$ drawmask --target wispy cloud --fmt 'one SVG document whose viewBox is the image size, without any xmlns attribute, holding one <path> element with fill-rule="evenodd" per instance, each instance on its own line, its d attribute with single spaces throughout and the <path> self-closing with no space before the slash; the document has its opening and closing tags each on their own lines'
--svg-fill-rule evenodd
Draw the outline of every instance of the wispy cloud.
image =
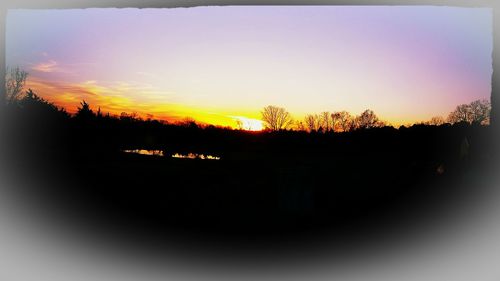
<svg viewBox="0 0 500 281">
<path fill-rule="evenodd" d="M 46 52 L 40 52 L 39 55 L 38 62 L 32 62 L 27 64 L 30 65 L 30 69 L 38 72 L 50 74 L 48 73 L 61 73 L 66 74 L 75 75 L 82 66 L 93 66 L 98 63 L 92 62 L 62 62 L 53 58 Z"/>
<path fill-rule="evenodd" d="M 119 114 L 122 112 L 135 112 L 144 117 L 149 117 L 154 116 L 160 119 L 179 119 L 170 111 L 175 111 L 180 107 L 169 100 L 168 94 L 164 95 L 158 94 L 162 92 L 147 84 L 128 83 L 119 81 L 109 82 L 101 82 L 94 80 L 90 80 L 77 83 L 73 83 L 56 81 L 51 81 L 37 77 L 30 77 L 27 82 L 26 88 L 31 88 L 42 97 L 66 109 L 69 113 L 74 113 L 82 100 L 87 101 L 95 109 L 99 106 L 103 112 L 108 112 L 112 114 Z"/>
<path fill-rule="evenodd" d="M 130 113 L 134 112 L 144 118 L 152 118 L 174 122 L 189 117 L 194 118 L 197 122 L 218 125 L 235 127 L 239 124 L 244 130 L 258 130 L 262 128 L 261 121 L 243 116 L 238 116 L 220 112 L 211 112 L 204 108 L 193 107 L 176 101 L 177 94 L 172 92 L 164 91 L 146 83 L 115 81 L 86 80 L 73 83 L 59 80 L 55 81 L 35 76 L 30 76 L 27 82 L 26 88 L 31 88 L 40 96 L 64 108 L 71 113 L 75 113 L 83 99 L 89 104 L 94 111 L 100 108 L 103 113 L 109 113 L 113 115 L 119 115 L 123 112 Z"/>
<path fill-rule="evenodd" d="M 42 62 L 38 63 L 31 67 L 31 69 L 37 71 L 46 73 L 50 73 L 55 72 L 59 70 L 58 63 L 54 60 L 48 60 L 50 61 Z"/>
</svg>

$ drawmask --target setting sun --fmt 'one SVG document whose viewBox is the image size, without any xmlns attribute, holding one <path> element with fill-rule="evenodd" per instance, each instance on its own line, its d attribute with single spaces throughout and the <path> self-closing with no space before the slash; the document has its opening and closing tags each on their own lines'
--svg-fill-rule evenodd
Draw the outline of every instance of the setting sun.
<svg viewBox="0 0 500 281">
<path fill-rule="evenodd" d="M 254 119 L 241 116 L 233 116 L 237 121 L 238 126 L 240 129 L 252 131 L 259 131 L 263 130 L 263 125 L 261 120 Z"/>
</svg>

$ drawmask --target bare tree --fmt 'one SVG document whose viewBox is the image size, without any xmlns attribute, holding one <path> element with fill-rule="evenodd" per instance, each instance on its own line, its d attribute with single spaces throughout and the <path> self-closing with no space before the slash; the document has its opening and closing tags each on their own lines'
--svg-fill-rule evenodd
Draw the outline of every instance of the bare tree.
<svg viewBox="0 0 500 281">
<path fill-rule="evenodd" d="M 454 111 L 449 114 L 448 118 L 448 122 L 452 123 L 465 122 L 472 124 L 472 123 L 479 124 L 489 124 L 490 115 L 491 109 L 491 104 L 489 100 L 484 99 L 482 100 L 476 100 L 468 104 L 462 104 L 456 107 Z"/>
<path fill-rule="evenodd" d="M 335 112 L 331 114 L 330 117 L 332 121 L 332 131 L 336 132 L 340 131 L 339 125 L 340 121 L 340 117 L 341 117 L 339 112 Z"/>
<path fill-rule="evenodd" d="M 338 131 L 346 132 L 350 130 L 353 120 L 351 119 L 353 119 L 350 113 L 346 111 L 342 111 L 340 112 L 336 112 L 332 113 L 332 118 L 334 121 L 334 128 L 337 132 Z"/>
<path fill-rule="evenodd" d="M 308 131 L 312 132 L 313 131 L 319 131 L 321 124 L 320 116 L 319 116 L 316 114 L 309 114 L 305 116 L 304 121 L 306 127 Z"/>
<path fill-rule="evenodd" d="M 455 110 L 449 114 L 448 118 L 448 122 L 451 123 L 466 122 L 471 123 L 471 113 L 469 105 L 465 104 L 462 104 L 457 106 Z"/>
<path fill-rule="evenodd" d="M 285 108 L 270 105 L 266 107 L 261 111 L 263 121 L 266 128 L 275 131 L 281 130 L 289 128 L 293 121 L 293 120 L 289 112 L 284 109 Z"/>
<path fill-rule="evenodd" d="M 376 115 L 372 110 L 366 109 L 362 114 L 357 117 L 356 118 L 357 128 L 362 129 L 367 129 L 377 127 L 381 127 L 385 125 L 385 123 L 379 120 L 379 119 Z"/>
<path fill-rule="evenodd" d="M 480 124 L 489 124 L 490 115 L 491 109 L 491 104 L 489 100 L 484 99 L 482 100 L 478 100 L 474 101 L 469 104 L 470 112 L 470 117 L 471 123 Z"/>
<path fill-rule="evenodd" d="M 6 90 L 6 102 L 11 103 L 18 100 L 21 94 L 27 78 L 28 74 L 27 72 L 18 67 L 16 67 L 9 70 L 7 67 L 6 71 L 7 75 L 5 82 Z"/>
<path fill-rule="evenodd" d="M 321 126 L 324 130 L 326 132 L 332 131 L 334 127 L 334 120 L 332 119 L 332 115 L 327 111 L 320 113 L 320 120 Z"/>
</svg>

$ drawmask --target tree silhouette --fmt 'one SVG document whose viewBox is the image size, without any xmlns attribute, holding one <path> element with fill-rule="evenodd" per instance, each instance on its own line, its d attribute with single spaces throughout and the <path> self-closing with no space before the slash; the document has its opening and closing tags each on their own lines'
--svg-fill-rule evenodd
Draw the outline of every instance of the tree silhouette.
<svg viewBox="0 0 500 281">
<path fill-rule="evenodd" d="M 332 118 L 333 116 L 327 111 L 323 112 L 320 115 L 321 126 L 324 130 L 326 132 L 332 131 L 334 127 L 334 121 L 336 121 Z"/>
<path fill-rule="evenodd" d="M 22 97 L 22 101 L 27 102 L 45 102 L 45 100 L 34 93 L 32 89 L 30 87 L 26 93 L 24 97 L 23 99 Z"/>
<path fill-rule="evenodd" d="M 17 67 L 11 69 L 7 69 L 7 75 L 5 83 L 6 87 L 6 93 L 7 103 L 12 103 L 18 100 L 21 94 L 27 78 L 28 74 L 27 72 Z"/>
<path fill-rule="evenodd" d="M 385 124 L 383 122 L 379 120 L 375 113 L 372 110 L 366 109 L 360 116 L 356 117 L 356 125 L 358 129 L 368 129 L 377 127 L 381 127 Z"/>
<path fill-rule="evenodd" d="M 43 118 L 58 117 L 69 117 L 69 115 L 64 108 L 60 108 L 48 101 L 38 96 L 32 89 L 28 89 L 24 96 L 18 98 L 17 101 L 20 108 L 28 110 L 36 115 L 34 116 L 43 116 Z"/>
<path fill-rule="evenodd" d="M 184 119 L 177 122 L 178 125 L 183 127 L 188 128 L 195 129 L 200 127 L 199 124 L 197 124 L 195 119 L 191 117 L 185 117 Z"/>
<path fill-rule="evenodd" d="M 448 118 L 448 122 L 453 123 L 466 122 L 470 123 L 470 107 L 466 104 L 462 104 L 457 106 L 455 110 L 449 114 Z"/>
<path fill-rule="evenodd" d="M 261 112 L 265 127 L 268 129 L 275 131 L 286 129 L 292 124 L 293 120 L 289 112 L 284 109 L 285 108 L 270 105 L 265 107 Z"/>
<path fill-rule="evenodd" d="M 96 116 L 98 119 L 102 119 L 103 118 L 103 114 L 102 114 L 100 106 L 99 106 L 97 111 Z"/>
<path fill-rule="evenodd" d="M 448 122 L 453 123 L 466 122 L 470 124 L 474 123 L 475 124 L 489 124 L 489 121 L 491 109 L 491 105 L 490 101 L 486 100 L 477 100 L 467 104 L 462 104 L 457 106 L 454 111 L 449 114 L 448 118 Z"/>
<path fill-rule="evenodd" d="M 491 105 L 490 101 L 483 99 L 485 100 L 478 100 L 474 101 L 469 104 L 471 116 L 471 123 L 478 124 L 489 124 L 490 115 L 491 109 Z"/>
<path fill-rule="evenodd" d="M 336 112 L 332 113 L 332 119 L 334 120 L 335 126 L 338 128 L 333 128 L 339 131 L 346 132 L 350 130 L 352 121 L 352 117 L 350 113 L 346 111 L 342 111 L 340 112 Z"/>
<path fill-rule="evenodd" d="M 93 118 L 94 117 L 94 113 L 93 112 L 90 108 L 89 104 L 84 100 L 79 104 L 82 106 L 78 107 L 77 112 L 74 116 L 78 119 L 85 120 L 89 120 Z"/>
<path fill-rule="evenodd" d="M 309 114 L 305 116 L 304 121 L 306 127 L 309 132 L 319 131 L 321 127 L 321 117 L 316 114 Z"/>
</svg>

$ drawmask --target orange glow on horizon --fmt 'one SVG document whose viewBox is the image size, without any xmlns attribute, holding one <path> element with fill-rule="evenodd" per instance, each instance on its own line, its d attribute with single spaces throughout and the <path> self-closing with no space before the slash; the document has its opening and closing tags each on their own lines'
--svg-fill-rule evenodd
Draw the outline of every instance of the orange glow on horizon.
<svg viewBox="0 0 500 281">
<path fill-rule="evenodd" d="M 177 103 L 157 102 L 145 102 L 136 100 L 131 97 L 127 96 L 126 89 L 115 88 L 98 85 L 96 81 L 87 81 L 80 83 L 73 83 L 46 81 L 35 77 L 30 77 L 27 81 L 25 89 L 33 89 L 37 95 L 56 105 L 65 109 L 68 113 L 72 114 L 76 113 L 81 103 L 84 99 L 95 113 L 99 109 L 103 115 L 108 113 L 113 116 L 119 116 L 123 113 L 132 114 L 144 119 L 154 119 L 174 123 L 182 121 L 190 117 L 200 124 L 207 124 L 235 129 L 240 129 L 255 131 L 263 130 L 262 122 L 257 119 L 244 116 L 235 116 L 234 112 L 242 112 L 237 110 L 229 112 L 220 110 L 185 105 Z M 243 110 L 243 113 L 248 114 L 254 118 L 260 114 L 257 110 L 256 114 L 247 110 Z"/>
<path fill-rule="evenodd" d="M 260 131 L 264 129 L 263 122 L 260 118 L 260 109 L 249 109 L 241 108 L 231 110 L 197 106 L 192 106 L 160 100 L 143 101 L 129 96 L 126 92 L 131 89 L 123 81 L 114 87 L 99 85 L 97 81 L 92 80 L 79 83 L 72 83 L 47 81 L 34 77 L 29 77 L 25 89 L 31 88 L 41 97 L 65 109 L 71 114 L 76 113 L 80 104 L 84 99 L 94 111 L 100 110 L 102 114 L 109 114 L 113 116 L 119 116 L 123 113 L 132 114 L 144 119 L 152 119 L 174 123 L 190 118 L 194 119 L 197 123 L 253 131 Z M 396 117 L 384 119 L 382 115 L 378 117 L 388 124 L 397 128 L 403 125 L 409 125 L 424 121 L 430 120 L 431 116 L 423 116 L 419 119 L 415 118 L 403 120 Z M 292 114 L 295 121 L 302 121 L 306 114 Z M 150 89 L 146 89 L 142 97 L 147 96 Z"/>
</svg>

